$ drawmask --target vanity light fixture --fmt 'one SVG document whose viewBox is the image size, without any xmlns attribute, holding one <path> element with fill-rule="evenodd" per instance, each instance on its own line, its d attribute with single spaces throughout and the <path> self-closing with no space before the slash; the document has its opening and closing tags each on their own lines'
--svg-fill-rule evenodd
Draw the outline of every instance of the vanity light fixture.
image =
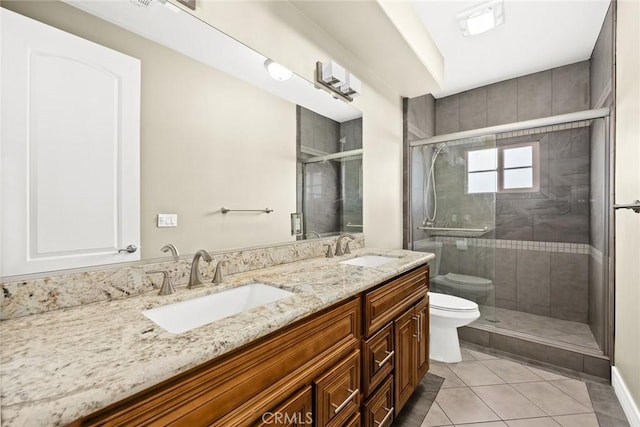
<svg viewBox="0 0 640 427">
<path fill-rule="evenodd" d="M 293 76 L 293 72 L 282 65 L 277 63 L 270 59 L 268 59 L 263 63 L 267 71 L 272 78 L 278 81 L 283 81 L 287 80 Z"/>
<path fill-rule="evenodd" d="M 480 34 L 490 30 L 504 23 L 504 9 L 503 0 L 493 0 L 476 6 L 457 15 L 457 19 L 459 23 L 463 36 L 470 36 Z"/>
<path fill-rule="evenodd" d="M 359 79 L 354 76 L 342 66 L 333 61 L 324 64 L 319 61 L 316 64 L 316 82 L 330 91 L 349 101 L 353 101 L 353 97 L 359 95 L 361 91 L 361 83 Z"/>
</svg>

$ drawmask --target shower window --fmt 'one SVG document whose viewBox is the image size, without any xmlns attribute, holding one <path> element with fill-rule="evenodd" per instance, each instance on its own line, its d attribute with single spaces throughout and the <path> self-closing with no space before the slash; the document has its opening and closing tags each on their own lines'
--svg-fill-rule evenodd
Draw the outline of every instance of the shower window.
<svg viewBox="0 0 640 427">
<path fill-rule="evenodd" d="M 538 141 L 532 141 L 527 143 L 508 145 L 494 148 L 478 150 L 471 150 L 467 152 L 467 193 L 478 193 L 531 192 L 539 191 L 539 156 Z"/>
</svg>

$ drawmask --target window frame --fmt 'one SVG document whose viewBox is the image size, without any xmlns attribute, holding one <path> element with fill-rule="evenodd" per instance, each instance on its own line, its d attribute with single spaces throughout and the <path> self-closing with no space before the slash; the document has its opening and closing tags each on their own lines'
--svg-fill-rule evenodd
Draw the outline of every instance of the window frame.
<svg viewBox="0 0 640 427">
<path fill-rule="evenodd" d="M 484 194 L 490 192 L 485 192 L 469 193 L 469 175 L 475 173 L 492 172 L 496 172 L 497 178 L 495 193 L 527 193 L 540 191 L 540 173 L 539 140 L 537 140 L 520 143 L 509 144 L 493 147 L 491 147 L 496 149 L 497 161 L 497 165 L 496 169 L 476 170 L 472 171 L 468 171 L 469 157 L 470 152 L 481 151 L 491 148 L 479 148 L 475 150 L 467 150 L 467 156 L 465 176 L 465 194 Z M 505 168 L 504 163 L 504 151 L 510 149 L 521 148 L 524 147 L 532 147 L 532 166 Z M 532 187 L 520 188 L 504 188 L 504 175 L 506 170 L 528 169 L 529 167 L 532 171 Z"/>
</svg>

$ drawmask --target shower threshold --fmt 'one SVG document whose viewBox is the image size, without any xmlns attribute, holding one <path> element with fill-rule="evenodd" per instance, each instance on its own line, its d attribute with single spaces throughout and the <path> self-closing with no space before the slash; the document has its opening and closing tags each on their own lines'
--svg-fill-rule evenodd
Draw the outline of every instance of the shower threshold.
<svg viewBox="0 0 640 427">
<path fill-rule="evenodd" d="M 610 380 L 610 360 L 597 345 L 588 325 L 577 322 L 573 322 L 504 309 L 495 308 L 495 317 L 500 323 L 493 323 L 484 318 L 458 329 L 460 340 L 550 364 Z"/>
</svg>

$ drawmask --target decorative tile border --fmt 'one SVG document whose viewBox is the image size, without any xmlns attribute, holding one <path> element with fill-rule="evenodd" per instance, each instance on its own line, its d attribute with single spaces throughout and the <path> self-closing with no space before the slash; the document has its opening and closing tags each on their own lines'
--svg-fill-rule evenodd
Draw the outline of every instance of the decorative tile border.
<svg viewBox="0 0 640 427">
<path fill-rule="evenodd" d="M 458 241 L 466 240 L 467 246 L 478 247 L 512 249 L 527 250 L 545 252 L 575 253 L 580 254 L 590 254 L 591 246 L 587 244 L 572 243 L 554 242 L 525 241 L 519 240 L 482 239 L 454 237 L 450 237 L 436 236 L 436 241 L 446 244 L 457 244 Z"/>
<path fill-rule="evenodd" d="M 191 259 L 168 260 L 164 261 L 153 260 L 148 263 L 137 263 L 133 265 L 98 269 L 94 267 L 85 271 L 60 272 L 44 277 L 12 281 L 0 284 L 0 320 L 2 320 L 103 301 L 122 299 L 142 294 L 156 289 L 159 282 L 159 277 L 146 275 L 147 270 L 167 270 L 177 286 L 186 285 L 190 274 Z M 213 277 L 215 266 L 220 260 L 225 260 L 224 274 L 233 274 L 324 256 L 327 244 L 335 245 L 338 236 L 309 240 L 258 248 L 211 253 L 214 262 L 200 264 L 201 270 L 206 277 Z M 351 242 L 351 248 L 364 248 L 364 234 L 358 234 L 356 240 Z"/>
</svg>

